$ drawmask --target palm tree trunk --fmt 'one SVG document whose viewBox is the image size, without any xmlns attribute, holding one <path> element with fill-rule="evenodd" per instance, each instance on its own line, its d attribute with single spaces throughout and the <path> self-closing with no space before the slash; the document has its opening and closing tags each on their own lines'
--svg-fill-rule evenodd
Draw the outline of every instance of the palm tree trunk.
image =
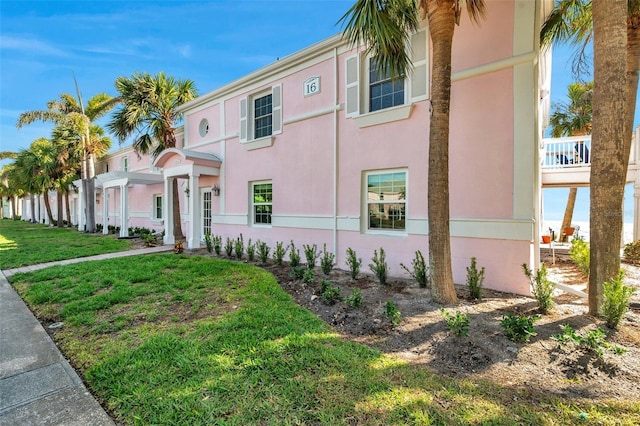
<svg viewBox="0 0 640 426">
<path fill-rule="evenodd" d="M 17 220 L 17 203 L 19 199 L 16 195 L 12 196 L 12 204 L 11 202 L 12 210 L 12 220 Z"/>
<path fill-rule="evenodd" d="M 561 242 L 566 242 L 568 238 L 564 233 L 564 229 L 570 227 L 574 210 L 576 200 L 577 196 L 577 188 L 573 187 L 570 188 L 566 206 L 561 227 L 559 231 L 561 236 Z"/>
<path fill-rule="evenodd" d="M 56 203 L 57 201 L 57 227 L 60 228 L 64 227 L 63 214 L 63 194 L 62 192 L 59 188 L 57 191 Z"/>
<path fill-rule="evenodd" d="M 174 232 L 174 237 L 175 241 L 179 241 L 184 240 L 184 237 L 181 226 L 181 219 L 179 199 L 179 192 L 178 179 L 173 179 L 173 210 Z M 196 196 L 193 193 L 192 196 Z"/>
<path fill-rule="evenodd" d="M 626 129 L 626 87 L 626 58 L 627 34 L 626 30 L 627 0 L 593 0 L 592 6 L 594 33 L 594 81 L 592 152 L 590 210 L 590 233 L 591 239 L 589 289 L 589 314 L 596 315 L 600 314 L 603 301 L 603 283 L 615 277 L 620 269 L 620 236 L 622 232 L 622 208 L 628 156 L 624 152 Z"/>
<path fill-rule="evenodd" d="M 71 227 L 72 225 L 71 213 L 69 195 L 69 191 L 67 190 L 64 194 L 64 198 L 66 214 L 67 219 L 68 223 L 68 226 Z"/>
<path fill-rule="evenodd" d="M 94 162 L 92 154 L 85 152 L 83 160 L 82 180 L 83 192 L 85 199 L 85 232 L 94 233 L 95 231 L 95 171 Z M 102 225 L 106 226 L 106 218 L 104 218 L 105 223 Z"/>
<path fill-rule="evenodd" d="M 48 190 L 43 191 L 43 196 L 45 207 L 49 222 L 49 226 L 53 226 L 54 220 L 52 214 L 50 203 L 48 195 Z"/>
<path fill-rule="evenodd" d="M 30 216 L 31 218 L 30 222 L 32 223 L 36 223 L 35 210 L 35 198 L 34 194 L 30 194 Z"/>
<path fill-rule="evenodd" d="M 449 121 L 450 107 L 452 42 L 455 24 L 454 0 L 430 0 L 427 4 L 430 30 L 433 46 L 433 60 L 431 90 L 431 114 L 429 140 L 428 177 L 428 211 L 430 260 L 433 276 L 432 298 L 435 302 L 447 304 L 457 303 L 457 296 L 454 287 L 451 260 L 449 211 Z"/>
</svg>

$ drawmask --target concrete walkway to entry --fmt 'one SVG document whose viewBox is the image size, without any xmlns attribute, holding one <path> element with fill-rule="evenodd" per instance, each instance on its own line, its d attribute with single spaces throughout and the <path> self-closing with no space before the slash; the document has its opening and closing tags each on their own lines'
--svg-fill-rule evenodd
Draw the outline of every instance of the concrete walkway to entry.
<svg viewBox="0 0 640 426">
<path fill-rule="evenodd" d="M 80 262 L 170 251 L 172 246 L 155 247 L 66 260 L 0 271 L 0 426 L 27 425 L 87 425 L 98 426 L 115 424 L 85 387 L 81 379 L 60 352 L 45 330 L 6 279 L 17 272 L 27 272 L 55 265 L 63 265 Z"/>
</svg>

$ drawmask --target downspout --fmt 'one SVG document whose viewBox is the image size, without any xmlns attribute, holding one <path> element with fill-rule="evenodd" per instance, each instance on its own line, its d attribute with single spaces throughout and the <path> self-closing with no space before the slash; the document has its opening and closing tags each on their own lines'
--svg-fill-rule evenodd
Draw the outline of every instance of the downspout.
<svg viewBox="0 0 640 426">
<path fill-rule="evenodd" d="M 337 224 L 338 190 L 338 122 L 339 102 L 338 93 L 339 89 L 338 80 L 338 54 L 337 47 L 334 47 L 334 94 L 335 98 L 333 116 L 334 125 L 333 132 L 333 203 L 333 252 L 336 256 L 336 261 L 338 257 L 337 248 Z"/>
</svg>

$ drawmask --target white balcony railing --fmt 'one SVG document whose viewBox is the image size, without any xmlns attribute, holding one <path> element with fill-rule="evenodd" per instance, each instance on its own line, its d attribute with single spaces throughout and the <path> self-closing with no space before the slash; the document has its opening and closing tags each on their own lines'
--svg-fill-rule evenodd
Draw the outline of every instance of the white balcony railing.
<svg viewBox="0 0 640 426">
<path fill-rule="evenodd" d="M 591 135 L 581 136 L 559 138 L 553 138 L 543 139 L 544 147 L 542 169 L 550 169 L 584 167 L 590 167 L 591 155 Z"/>
<path fill-rule="evenodd" d="M 590 167 L 591 163 L 591 135 L 559 138 L 547 138 L 543 139 L 542 166 L 543 169 L 568 169 L 582 167 Z M 640 127 L 637 127 L 633 133 L 631 149 L 629 160 L 630 165 L 640 165 L 640 151 L 637 146 L 638 141 L 640 141 Z"/>
</svg>

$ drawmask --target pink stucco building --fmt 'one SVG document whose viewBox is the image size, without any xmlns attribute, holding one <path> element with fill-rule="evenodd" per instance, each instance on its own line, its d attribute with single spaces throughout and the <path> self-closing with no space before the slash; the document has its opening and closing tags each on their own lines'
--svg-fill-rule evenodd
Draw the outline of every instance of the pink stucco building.
<svg viewBox="0 0 640 426">
<path fill-rule="evenodd" d="M 179 107 L 185 117 L 177 148 L 165 150 L 158 158 L 140 157 L 127 147 L 107 155 L 98 166 L 97 223 L 120 225 L 124 236 L 128 227 L 143 226 L 165 231 L 165 243 L 172 244 L 172 203 L 180 202 L 182 226 L 189 248 L 201 246 L 206 231 L 226 237 L 266 241 L 272 248 L 277 241 L 326 245 L 337 256 L 338 267 L 345 269 L 345 250 L 350 247 L 368 264 L 375 248 L 385 248 L 391 275 L 404 276 L 399 263 L 409 264 L 416 250 L 428 253 L 427 184 L 429 118 L 430 42 L 426 23 L 411 39 L 412 73 L 402 80 L 392 81 L 371 71 L 371 61 L 360 47 L 347 46 L 339 35 L 320 42 Z M 450 154 L 451 241 L 455 283 L 464 283 L 471 256 L 486 268 L 485 287 L 528 295 L 530 287 L 520 268 L 523 262 L 536 267 L 540 189 L 539 147 L 548 110 L 550 54 L 540 52 L 538 35 L 541 23 L 553 4 L 551 0 L 487 1 L 487 19 L 478 27 L 464 17 L 456 32 L 453 49 Z M 180 200 L 172 200 L 171 185 L 174 178 L 179 180 Z"/>
</svg>

